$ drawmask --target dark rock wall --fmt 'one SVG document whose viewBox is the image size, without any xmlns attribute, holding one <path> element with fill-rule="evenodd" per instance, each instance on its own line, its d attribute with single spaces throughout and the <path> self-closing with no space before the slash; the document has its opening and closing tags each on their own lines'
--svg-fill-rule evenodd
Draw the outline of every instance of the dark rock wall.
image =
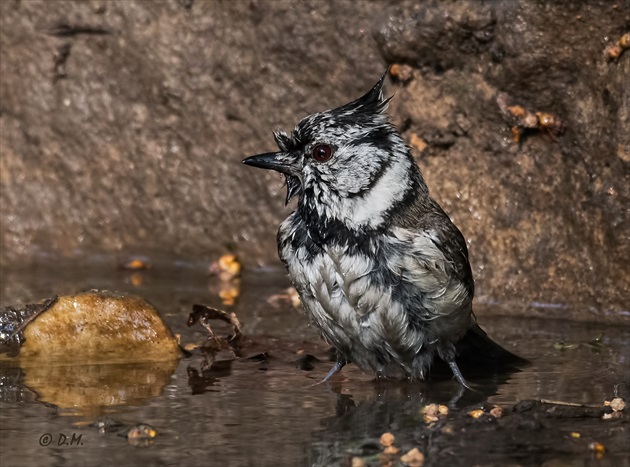
<svg viewBox="0 0 630 467">
<path fill-rule="evenodd" d="M 227 1 L 0 1 L 0 184 L 1 258 L 3 267 L 41 261 L 43 256 L 81 258 L 94 254 L 140 253 L 184 258 L 212 258 L 231 247 L 250 265 L 276 262 L 275 231 L 285 214 L 281 176 L 242 167 L 239 160 L 248 155 L 274 149 L 271 129 L 290 129 L 304 115 L 345 103 L 366 91 L 390 63 L 410 64 L 407 76 L 398 76 L 387 88 L 397 94 L 389 110 L 392 118 L 420 151 L 415 152 L 432 192 L 468 238 L 480 298 L 505 301 L 581 303 L 602 310 L 628 310 L 630 249 L 628 220 L 630 145 L 628 81 L 630 53 L 608 61 L 602 52 L 630 29 L 628 2 L 505 2 Z M 551 113 L 563 122 L 564 132 L 530 130 L 517 144 L 496 102 L 500 92 L 528 110 Z"/>
</svg>

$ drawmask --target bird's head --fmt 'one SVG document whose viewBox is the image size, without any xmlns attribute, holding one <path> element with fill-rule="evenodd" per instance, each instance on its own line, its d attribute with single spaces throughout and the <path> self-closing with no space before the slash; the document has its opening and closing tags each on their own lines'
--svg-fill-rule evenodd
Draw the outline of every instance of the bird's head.
<svg viewBox="0 0 630 467">
<path fill-rule="evenodd" d="M 299 208 L 307 210 L 319 218 L 341 220 L 351 227 L 364 225 L 375 226 L 383 222 L 387 213 L 396 203 L 400 202 L 418 179 L 419 171 L 400 135 L 390 123 L 385 110 L 390 99 L 383 99 L 382 90 L 385 74 L 364 96 L 341 107 L 308 116 L 301 120 L 290 135 L 280 131 L 273 134 L 280 151 L 252 156 L 244 159 L 243 163 L 256 167 L 275 170 L 285 175 L 287 188 L 286 204 L 296 195 L 299 199 Z"/>
</svg>

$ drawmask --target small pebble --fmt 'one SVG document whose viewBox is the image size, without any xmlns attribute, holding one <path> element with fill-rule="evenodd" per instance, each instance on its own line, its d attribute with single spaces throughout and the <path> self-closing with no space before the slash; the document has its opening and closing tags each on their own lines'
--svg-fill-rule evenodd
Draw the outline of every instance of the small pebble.
<svg viewBox="0 0 630 467">
<path fill-rule="evenodd" d="M 387 447 L 393 445 L 395 439 L 394 435 L 388 432 L 385 432 L 380 438 L 380 442 L 383 446 Z"/>
<path fill-rule="evenodd" d="M 399 460 L 410 467 L 421 467 L 424 463 L 424 456 L 417 448 L 413 448 L 399 459 Z"/>
<path fill-rule="evenodd" d="M 476 409 L 469 412 L 468 411 L 468 415 L 476 419 L 477 419 L 483 415 L 484 413 L 484 411 L 480 409 Z"/>
</svg>

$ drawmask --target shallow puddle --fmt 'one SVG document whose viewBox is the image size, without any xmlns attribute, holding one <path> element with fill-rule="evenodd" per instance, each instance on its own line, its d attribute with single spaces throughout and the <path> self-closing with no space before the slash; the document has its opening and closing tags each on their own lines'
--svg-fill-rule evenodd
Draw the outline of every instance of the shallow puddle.
<svg viewBox="0 0 630 467">
<path fill-rule="evenodd" d="M 83 269 L 2 271 L 1 307 L 94 288 L 133 292 L 154 304 L 182 342 L 201 342 L 206 334 L 202 326 L 187 328 L 186 321 L 194 302 L 234 310 L 243 324 L 243 333 L 252 341 L 239 360 L 220 353 L 212 364 L 197 354 L 175 363 L 33 368 L 0 368 L 0 464 L 4 466 L 133 465 L 300 466 L 349 465 L 356 455 L 371 465 L 380 465 L 378 439 L 385 431 L 395 434 L 401 453 L 417 446 L 426 456 L 425 465 L 630 465 L 628 444 L 619 443 L 628 433 L 627 415 L 602 429 L 603 420 L 562 419 L 521 427 L 502 435 L 490 430 L 491 422 L 480 421 L 478 426 L 458 423 L 471 408 L 496 404 L 507 408 L 522 400 L 549 400 L 599 406 L 617 390 L 628 401 L 630 330 L 625 326 L 497 316 L 500 308 L 477 306 L 476 313 L 482 326 L 499 343 L 533 362 L 518 372 L 473 381 L 478 391 L 459 394 L 459 386 L 448 378 L 424 384 L 401 381 L 377 381 L 350 365 L 326 385 L 315 385 L 330 368 L 328 348 L 288 300 L 275 297 L 290 285 L 280 268 L 247 272 L 241 280 L 239 297 L 231 308 L 221 304 L 219 280 L 185 265 L 139 272 L 115 271 L 103 275 L 103 268 Z M 456 434 L 427 427 L 420 410 L 429 403 L 447 404 Z M 130 427 L 142 423 L 152 425 L 159 435 L 146 446 L 137 448 L 121 435 Z M 597 459 L 587 446 L 592 439 L 607 445 L 608 451 Z M 583 440 L 570 440 L 570 432 L 581 432 Z M 104 427 L 90 426 L 99 420 Z"/>
</svg>

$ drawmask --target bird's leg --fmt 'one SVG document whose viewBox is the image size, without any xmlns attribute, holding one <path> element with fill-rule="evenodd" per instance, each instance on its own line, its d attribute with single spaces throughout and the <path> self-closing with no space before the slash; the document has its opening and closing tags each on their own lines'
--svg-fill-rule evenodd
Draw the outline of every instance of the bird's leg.
<svg viewBox="0 0 630 467">
<path fill-rule="evenodd" d="M 464 387 L 468 389 L 472 389 L 468 384 L 464 378 L 456 363 L 454 358 L 447 360 L 447 362 L 456 380 Z"/>
<path fill-rule="evenodd" d="M 321 382 L 320 382 L 316 384 L 321 384 L 327 382 L 332 376 L 343 368 L 347 363 L 347 359 L 343 356 L 338 355 L 337 360 L 334 365 L 328 373 Z"/>
<path fill-rule="evenodd" d="M 472 390 L 464 378 L 456 363 L 455 358 L 456 353 L 455 350 L 454 345 L 449 343 L 450 344 L 444 344 L 437 349 L 440 357 L 443 361 L 447 362 L 456 380 L 465 388 Z"/>
</svg>

